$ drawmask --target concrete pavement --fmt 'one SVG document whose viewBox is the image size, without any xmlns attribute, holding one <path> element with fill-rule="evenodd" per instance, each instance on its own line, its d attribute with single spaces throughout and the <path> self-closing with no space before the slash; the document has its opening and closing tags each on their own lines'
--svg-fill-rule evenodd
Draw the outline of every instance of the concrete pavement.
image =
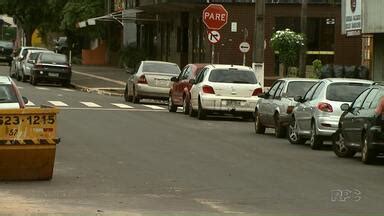
<svg viewBox="0 0 384 216">
<path fill-rule="evenodd" d="M 72 65 L 72 85 L 76 88 L 88 92 L 96 92 L 100 94 L 104 94 L 118 96 L 122 96 L 125 87 L 125 83 L 128 78 L 129 74 L 125 72 L 125 70 L 117 67 L 97 66 Z"/>
</svg>

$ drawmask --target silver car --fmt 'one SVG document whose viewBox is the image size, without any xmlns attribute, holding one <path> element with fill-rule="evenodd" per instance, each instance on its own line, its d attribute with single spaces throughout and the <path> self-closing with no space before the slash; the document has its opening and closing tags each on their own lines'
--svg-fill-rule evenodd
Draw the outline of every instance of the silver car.
<svg viewBox="0 0 384 216">
<path fill-rule="evenodd" d="M 180 69 L 178 65 L 174 63 L 158 61 L 142 61 L 138 68 L 134 71 L 128 79 L 126 85 L 124 96 L 126 102 L 131 101 L 135 103 L 139 103 L 141 99 L 161 99 L 168 100 L 171 84 L 171 78 L 180 74 Z"/>
<path fill-rule="evenodd" d="M 339 124 L 339 119 L 343 112 L 340 106 L 345 103 L 351 103 L 357 96 L 371 85 L 373 84 L 373 81 L 355 79 L 335 78 L 328 78 L 320 81 L 309 89 L 305 96 L 295 98 L 295 100 L 299 102 L 299 105 L 294 109 L 291 123 L 288 129 L 288 140 L 293 144 L 303 144 L 306 140 L 310 139 L 310 145 L 312 149 L 320 149 L 324 140 L 331 138 L 338 128 Z"/>
<path fill-rule="evenodd" d="M 36 47 L 22 47 L 18 49 L 17 49 L 15 53 L 11 64 L 10 71 L 10 76 L 12 77 L 16 77 L 18 81 L 21 81 L 21 61 L 24 60 L 29 49 L 30 50 L 47 50 L 46 48 Z"/>
<path fill-rule="evenodd" d="M 291 114 L 297 102 L 293 100 L 295 96 L 304 96 L 308 89 L 312 87 L 318 80 L 314 79 L 296 78 L 283 78 L 276 81 L 271 87 L 268 92 L 259 96 L 259 100 L 256 107 L 255 112 L 255 132 L 259 134 L 265 133 L 265 128 L 275 128 L 275 133 L 276 137 L 281 138 L 286 136 L 287 128 L 289 124 Z"/>
<path fill-rule="evenodd" d="M 49 50 L 34 50 L 32 49 L 27 51 L 26 57 L 20 62 L 21 73 L 20 71 L 21 81 L 23 81 L 24 82 L 31 77 L 31 71 L 34 65 L 39 54 L 44 52 L 45 53 L 54 53 L 53 51 Z"/>
</svg>

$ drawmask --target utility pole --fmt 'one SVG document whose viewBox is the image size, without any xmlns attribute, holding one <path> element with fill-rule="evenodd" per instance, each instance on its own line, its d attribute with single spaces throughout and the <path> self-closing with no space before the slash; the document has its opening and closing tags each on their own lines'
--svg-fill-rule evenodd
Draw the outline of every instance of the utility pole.
<svg viewBox="0 0 384 216">
<path fill-rule="evenodd" d="M 307 44 L 306 37 L 305 38 L 304 46 L 301 48 L 300 52 L 300 56 L 299 63 L 300 61 L 299 70 L 299 76 L 301 77 L 305 77 L 306 75 L 306 60 Z M 302 0 L 301 15 L 301 33 L 305 35 L 306 36 L 307 32 L 307 12 L 308 0 Z"/>
<path fill-rule="evenodd" d="M 262 86 L 264 86 L 264 33 L 265 29 L 264 31 L 265 5 L 265 0 L 255 0 L 255 28 L 254 33 L 253 54 L 253 67 L 256 72 L 258 79 Z"/>
</svg>

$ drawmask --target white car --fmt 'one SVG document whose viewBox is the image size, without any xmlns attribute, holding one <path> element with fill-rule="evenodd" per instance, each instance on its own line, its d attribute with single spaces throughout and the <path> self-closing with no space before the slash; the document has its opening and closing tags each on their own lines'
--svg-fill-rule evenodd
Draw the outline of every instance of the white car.
<svg viewBox="0 0 384 216">
<path fill-rule="evenodd" d="M 196 116 L 197 114 L 198 119 L 205 119 L 207 114 L 214 113 L 231 113 L 235 115 L 239 115 L 247 119 L 252 118 L 258 99 L 259 101 L 258 95 L 262 94 L 262 87 L 258 82 L 256 78 L 255 73 L 251 68 L 243 66 L 225 65 L 207 65 L 196 78 L 196 80 L 190 80 L 194 84 L 190 91 L 191 95 L 190 106 L 190 116 Z"/>
<path fill-rule="evenodd" d="M 32 50 L 28 50 L 28 51 L 25 58 L 23 60 L 22 59 L 20 63 L 21 73 L 20 71 L 21 81 L 23 81 L 24 82 L 31 77 L 31 71 L 33 67 L 36 62 L 37 58 L 40 53 L 54 53 L 53 51 L 49 50 L 38 50 L 30 49 Z"/>
<path fill-rule="evenodd" d="M 0 76 L 0 109 L 14 109 L 25 108 L 25 104 L 29 103 L 27 98 L 21 96 L 19 91 L 17 87 L 11 78 L 7 76 Z"/>
<path fill-rule="evenodd" d="M 21 79 L 21 73 L 20 75 L 21 67 L 21 61 L 25 58 L 28 51 L 29 50 L 47 50 L 46 48 L 36 47 L 22 47 L 18 49 L 17 49 L 15 53 L 11 64 L 10 71 L 9 70 L 10 74 L 8 74 L 12 77 L 16 77 L 20 82 Z"/>
</svg>

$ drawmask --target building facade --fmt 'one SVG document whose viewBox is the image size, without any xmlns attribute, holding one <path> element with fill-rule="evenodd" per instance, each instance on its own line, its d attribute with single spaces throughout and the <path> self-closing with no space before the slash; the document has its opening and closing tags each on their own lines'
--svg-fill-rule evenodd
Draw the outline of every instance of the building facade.
<svg viewBox="0 0 384 216">
<path fill-rule="evenodd" d="M 243 55 L 239 49 L 239 44 L 244 41 L 251 43 L 251 49 L 246 56 L 246 65 L 252 66 L 252 59 L 255 23 L 255 5 L 254 0 L 161 0 L 125 0 L 125 11 L 133 11 L 135 14 L 124 20 L 131 25 L 124 25 L 124 39 L 129 34 L 130 44 L 135 44 L 140 48 L 146 50 L 152 55 L 148 58 L 174 62 L 182 67 L 188 63 L 195 62 L 211 62 L 211 51 L 212 47 L 207 38 L 207 30 L 202 21 L 202 10 L 210 3 L 222 3 L 229 13 L 228 24 L 221 29 L 221 41 L 215 45 L 214 63 L 233 64 L 243 64 Z M 348 38 L 340 33 L 341 25 L 341 5 L 340 0 L 308 0 L 308 21 L 307 34 L 308 42 L 307 65 L 311 65 L 314 59 L 320 59 L 324 63 L 351 65 L 361 65 L 361 49 L 362 45 L 361 38 Z M 279 64 L 277 56 L 270 47 L 269 40 L 275 31 L 289 28 L 300 33 L 301 0 L 266 0 L 265 29 L 265 79 L 267 85 L 279 77 Z"/>
</svg>

